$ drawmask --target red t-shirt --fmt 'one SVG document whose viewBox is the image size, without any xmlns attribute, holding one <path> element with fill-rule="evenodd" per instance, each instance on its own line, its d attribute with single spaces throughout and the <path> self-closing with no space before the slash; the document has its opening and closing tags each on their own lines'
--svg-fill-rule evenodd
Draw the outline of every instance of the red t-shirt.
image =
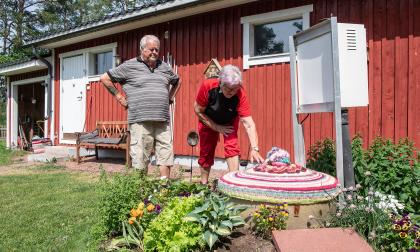
<svg viewBox="0 0 420 252">
<path fill-rule="evenodd" d="M 202 82 L 197 94 L 196 100 L 197 104 L 203 107 L 208 107 L 209 103 L 209 99 L 213 99 L 216 92 L 219 87 L 219 79 L 216 78 L 212 79 L 208 79 Z M 239 117 L 244 117 L 251 116 L 250 107 L 247 96 L 243 87 L 241 87 L 238 91 L 235 96 L 227 100 L 236 100 L 235 104 L 237 113 Z M 212 96 L 213 98 L 209 97 Z"/>
</svg>

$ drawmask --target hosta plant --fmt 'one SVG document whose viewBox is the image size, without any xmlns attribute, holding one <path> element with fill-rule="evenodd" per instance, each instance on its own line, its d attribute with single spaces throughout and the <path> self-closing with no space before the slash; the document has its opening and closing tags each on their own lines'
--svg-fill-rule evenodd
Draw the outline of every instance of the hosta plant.
<svg viewBox="0 0 420 252">
<path fill-rule="evenodd" d="M 289 214 L 287 210 L 286 210 L 288 205 L 285 203 L 281 204 L 273 205 L 260 205 L 257 211 L 253 214 L 252 219 L 252 228 L 255 233 L 259 236 L 266 239 L 271 237 L 271 232 L 274 230 L 282 230 L 286 229 L 286 222 L 288 218 Z"/>
<path fill-rule="evenodd" d="M 229 236 L 232 232 L 234 228 L 245 224 L 244 219 L 239 214 L 247 208 L 245 206 L 237 205 L 231 202 L 228 202 L 228 198 L 219 196 L 216 194 L 209 194 L 206 198 L 203 204 L 195 209 L 184 218 L 185 221 L 200 223 L 204 230 L 203 237 L 206 243 L 209 247 L 211 249 L 216 242 L 221 237 Z"/>
</svg>

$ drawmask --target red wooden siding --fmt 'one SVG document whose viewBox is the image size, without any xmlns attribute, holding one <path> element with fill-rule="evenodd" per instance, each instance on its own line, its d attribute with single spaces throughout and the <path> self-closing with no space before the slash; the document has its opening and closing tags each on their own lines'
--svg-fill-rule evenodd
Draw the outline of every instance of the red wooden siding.
<svg viewBox="0 0 420 252">
<path fill-rule="evenodd" d="M 175 127 L 174 136 L 176 154 L 190 154 L 190 148 L 186 143 L 186 136 L 189 131 L 197 128 L 197 120 L 193 112 L 193 104 L 198 86 L 203 79 L 204 68 L 211 58 L 217 58 L 222 65 L 233 64 L 242 67 L 242 27 L 240 23 L 240 17 L 309 4 L 313 4 L 314 10 L 311 14 L 311 26 L 332 15 L 338 16 L 339 22 L 363 23 L 367 29 L 369 85 L 369 107 L 350 109 L 350 131 L 352 135 L 361 134 L 365 140 L 365 145 L 379 135 L 397 140 L 402 137 L 410 137 L 420 148 L 420 98 L 420 0 L 332 0 L 295 1 L 277 0 L 257 2 L 185 18 L 169 22 L 57 49 L 55 62 L 59 62 L 58 54 L 65 52 L 114 42 L 118 42 L 118 53 L 125 61 L 137 55 L 139 39 L 146 34 L 156 34 L 161 40 L 161 56 L 165 56 L 168 51 L 174 56 L 183 83 L 176 101 Z M 254 119 L 257 125 L 260 144 L 263 154 L 272 146 L 280 146 L 292 152 L 293 148 L 290 90 L 290 72 L 288 63 L 279 63 L 253 67 L 244 72 L 244 86 L 249 96 Z M 87 128 L 91 129 L 96 120 L 118 120 L 126 118 L 126 112 L 109 96 L 101 85 L 93 83 L 87 97 L 87 112 Z M 334 136 L 333 117 L 331 113 L 310 114 L 304 123 L 304 134 L 307 147 L 321 139 Z M 242 128 L 239 135 L 243 158 L 247 156 L 248 139 Z M 56 91 L 59 86 L 59 64 L 57 64 L 55 78 Z M 224 155 L 220 145 L 216 155 Z M 165 30 L 169 31 L 169 39 L 164 39 Z M 55 93 L 56 102 L 59 98 L 59 92 Z M 55 112 L 59 111 L 57 102 Z M 58 127 L 58 115 L 55 126 Z"/>
<path fill-rule="evenodd" d="M 86 118 L 85 125 L 85 130 L 92 130 L 96 128 L 96 121 L 127 121 L 127 116 L 126 109 L 116 101 L 116 100 L 103 86 L 101 82 L 90 82 L 87 88 Z M 120 85 L 116 85 L 118 90 L 122 92 L 122 90 Z"/>
</svg>

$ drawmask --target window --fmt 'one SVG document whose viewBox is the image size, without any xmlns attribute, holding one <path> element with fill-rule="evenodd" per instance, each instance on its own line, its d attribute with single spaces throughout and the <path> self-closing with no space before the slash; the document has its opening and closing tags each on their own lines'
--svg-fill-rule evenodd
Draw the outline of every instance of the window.
<svg viewBox="0 0 420 252">
<path fill-rule="evenodd" d="M 241 18 L 241 22 L 244 30 L 243 35 L 243 65 L 244 69 L 248 69 L 251 65 L 257 65 L 291 61 L 290 60 L 289 53 L 289 36 L 308 28 L 309 28 L 309 14 L 313 9 L 313 5 L 308 5 L 299 7 L 244 17 Z"/>
<path fill-rule="evenodd" d="M 95 54 L 94 59 L 94 65 L 95 63 L 94 71 L 93 75 L 99 75 L 104 73 L 113 67 L 113 52 L 111 51 L 107 52 L 103 52 Z"/>
<path fill-rule="evenodd" d="M 88 68 L 87 70 L 89 81 L 94 81 L 99 80 L 100 76 L 101 75 L 110 69 L 114 68 L 116 63 L 115 57 L 117 48 L 117 43 L 113 43 L 109 44 L 99 46 L 83 49 L 83 53 L 85 53 L 87 61 Z"/>
</svg>

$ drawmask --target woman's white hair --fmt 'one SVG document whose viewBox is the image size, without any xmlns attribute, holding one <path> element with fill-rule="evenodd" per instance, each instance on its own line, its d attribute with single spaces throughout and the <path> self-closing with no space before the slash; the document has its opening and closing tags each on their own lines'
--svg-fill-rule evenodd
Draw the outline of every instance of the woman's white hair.
<svg viewBox="0 0 420 252">
<path fill-rule="evenodd" d="M 224 66 L 221 70 L 219 74 L 220 85 L 223 86 L 226 84 L 230 86 L 239 85 L 241 85 L 242 81 L 242 74 L 239 68 L 233 65 L 229 65 L 231 64 Z"/>
<path fill-rule="evenodd" d="M 140 50 L 143 50 L 145 48 L 148 41 L 153 41 L 157 42 L 157 43 L 160 47 L 160 41 L 156 36 L 152 35 L 145 35 L 141 38 L 140 43 Z"/>
</svg>

